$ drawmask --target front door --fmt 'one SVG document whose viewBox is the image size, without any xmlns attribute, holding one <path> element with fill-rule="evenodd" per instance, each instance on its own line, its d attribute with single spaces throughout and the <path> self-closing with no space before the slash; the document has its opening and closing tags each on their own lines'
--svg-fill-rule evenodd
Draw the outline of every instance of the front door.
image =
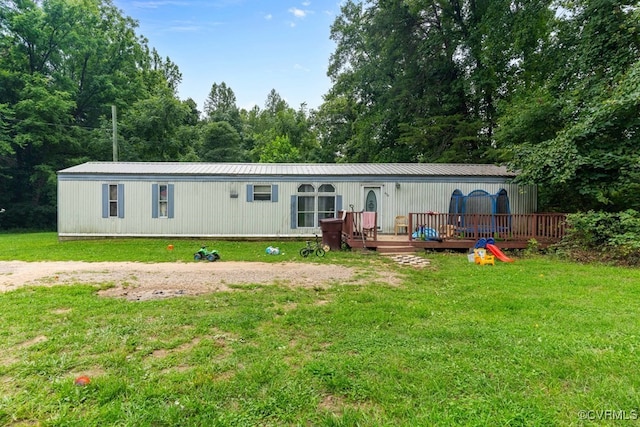
<svg viewBox="0 0 640 427">
<path fill-rule="evenodd" d="M 381 210 L 380 202 L 381 200 L 380 196 L 381 192 L 381 187 L 364 187 L 364 211 L 371 212 L 376 212 L 377 221 L 376 225 L 378 229 L 380 228 L 381 220 L 380 216 Z"/>
</svg>

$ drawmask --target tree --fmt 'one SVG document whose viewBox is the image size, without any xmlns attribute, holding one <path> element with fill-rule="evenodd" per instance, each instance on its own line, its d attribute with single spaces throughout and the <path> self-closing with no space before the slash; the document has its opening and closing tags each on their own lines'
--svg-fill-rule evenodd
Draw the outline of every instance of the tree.
<svg viewBox="0 0 640 427">
<path fill-rule="evenodd" d="M 169 57 L 164 58 L 163 60 L 155 48 L 152 48 L 150 55 L 150 70 L 146 73 L 150 76 L 157 76 L 154 82 L 152 79 L 148 84 L 148 87 L 152 89 L 161 86 L 167 85 L 174 95 L 177 93 L 177 89 L 182 80 L 182 75 L 177 65 L 171 61 Z"/>
<path fill-rule="evenodd" d="M 573 206 L 562 206 L 569 208 L 595 209 L 604 208 L 615 211 L 631 208 L 640 209 L 640 198 L 637 194 L 640 187 L 640 122 L 640 60 L 614 84 L 611 90 L 590 101 L 589 105 L 572 121 L 564 124 L 554 137 L 540 141 L 523 142 L 516 147 L 513 164 L 523 168 L 519 179 L 524 182 L 535 182 L 550 186 L 558 191 L 571 191 L 577 193 Z"/>
<path fill-rule="evenodd" d="M 107 135 L 106 117 L 110 115 L 112 105 L 116 105 L 122 117 L 131 117 L 127 110 L 134 104 L 137 112 L 161 109 L 160 104 L 179 113 L 180 107 L 173 106 L 175 87 L 180 78 L 178 68 L 167 59 L 162 61 L 156 51 L 150 52 L 143 37 L 136 36 L 136 22 L 125 16 L 108 0 L 8 0 L 0 3 L 0 117 L 0 173 L 5 177 L 0 184 L 0 202 L 10 202 L 13 208 L 5 214 L 3 225 L 55 227 L 56 194 L 56 171 L 75 163 L 110 156 L 111 139 Z M 150 116 L 142 114 L 138 122 L 129 127 L 142 133 L 163 132 L 162 128 L 152 131 L 141 123 Z M 131 159 L 155 155 L 146 144 L 139 144 L 142 153 L 124 151 Z M 158 151 L 160 156 L 172 157 L 173 153 L 165 146 Z M 146 97 L 158 102 L 154 106 L 142 102 Z M 167 97 L 154 98 L 165 90 L 171 94 Z M 142 141 L 143 135 L 129 135 L 135 141 Z M 125 132 L 131 123 L 124 120 Z M 173 126 L 171 117 L 166 132 Z"/>
<path fill-rule="evenodd" d="M 287 158 L 291 161 L 297 161 L 304 162 L 317 160 L 320 147 L 311 128 L 306 105 L 301 105 L 297 111 L 289 107 L 276 91 L 272 90 L 267 97 L 264 110 L 254 109 L 250 116 L 252 125 L 249 129 L 252 135 L 248 138 L 251 142 L 250 154 L 253 161 L 262 161 L 267 158 L 272 159 L 276 157 Z M 265 155 L 266 151 L 271 154 Z"/>
<path fill-rule="evenodd" d="M 169 90 L 165 89 L 160 91 L 155 95 L 135 103 L 122 121 L 123 135 L 126 143 L 132 145 L 136 158 L 122 159 L 133 161 L 176 161 L 185 150 L 185 147 L 181 146 L 175 138 L 177 130 L 180 126 L 184 125 L 188 118 L 191 111 L 188 105 L 177 100 Z"/>
<path fill-rule="evenodd" d="M 245 154 L 242 149 L 240 136 L 236 130 L 227 122 L 208 122 L 202 125 L 201 134 L 201 143 L 199 156 L 202 161 L 209 162 L 236 162 L 245 160 Z"/>
<path fill-rule="evenodd" d="M 547 7 L 549 0 L 518 2 L 497 0 L 491 2 L 427 0 L 402 1 L 396 0 L 380 0 L 367 2 L 346 1 L 331 29 L 331 37 L 337 44 L 336 51 L 332 54 L 328 73 L 334 83 L 324 102 L 348 102 L 353 119 L 343 126 L 349 126 L 351 135 L 344 143 L 341 152 L 346 159 L 360 161 L 459 161 L 488 162 L 494 145 L 493 135 L 496 121 L 498 101 L 510 97 L 510 88 L 529 81 L 540 58 L 536 55 L 548 33 L 545 22 L 552 14 Z"/>
<path fill-rule="evenodd" d="M 205 99 L 204 111 L 209 120 L 216 122 L 225 121 L 230 124 L 239 132 L 241 127 L 240 122 L 240 116 L 239 111 L 236 105 L 236 97 L 232 89 L 223 82 L 219 85 L 214 83 L 206 100 Z"/>
<path fill-rule="evenodd" d="M 258 149 L 258 159 L 260 163 L 297 163 L 300 159 L 300 154 L 298 149 L 294 147 L 286 136 L 276 136 L 273 140 L 262 145 Z"/>
<path fill-rule="evenodd" d="M 285 100 L 277 93 L 275 89 L 272 89 L 268 95 L 265 104 L 265 113 L 271 116 L 276 116 L 280 112 L 285 110 L 289 107 Z"/>
<path fill-rule="evenodd" d="M 563 11 L 556 21 L 555 43 L 547 52 L 559 64 L 537 84 L 519 91 L 516 102 L 506 106 L 496 141 L 513 168 L 521 170 L 520 181 L 539 183 L 551 208 L 566 210 L 591 209 L 603 209 L 615 210 L 640 207 L 640 201 L 634 196 L 640 175 L 634 166 L 638 159 L 638 59 L 640 55 L 640 42 L 639 11 L 635 2 L 599 0 L 562 3 Z"/>
<path fill-rule="evenodd" d="M 312 112 L 310 121 L 317 134 L 319 146 L 318 155 L 319 162 L 338 162 L 343 161 L 346 157 L 346 152 L 350 146 L 350 141 L 354 134 L 353 128 L 350 124 L 355 121 L 355 103 L 349 101 L 346 97 L 327 97 L 324 102 L 317 111 Z"/>
</svg>

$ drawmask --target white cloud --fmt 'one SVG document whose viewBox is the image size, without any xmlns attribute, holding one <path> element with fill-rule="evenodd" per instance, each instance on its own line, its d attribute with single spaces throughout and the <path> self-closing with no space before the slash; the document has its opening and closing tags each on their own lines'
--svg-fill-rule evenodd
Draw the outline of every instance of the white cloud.
<svg viewBox="0 0 640 427">
<path fill-rule="evenodd" d="M 301 65 L 296 63 L 294 66 L 294 69 L 297 70 L 308 72 L 311 70 Z"/>
<path fill-rule="evenodd" d="M 294 16 L 295 17 L 300 19 L 305 18 L 308 12 L 304 10 L 293 7 L 289 9 L 289 12 L 293 14 Z"/>
<path fill-rule="evenodd" d="M 271 20 L 273 17 L 273 15 L 271 14 L 266 14 L 264 18 L 267 20 Z"/>
</svg>

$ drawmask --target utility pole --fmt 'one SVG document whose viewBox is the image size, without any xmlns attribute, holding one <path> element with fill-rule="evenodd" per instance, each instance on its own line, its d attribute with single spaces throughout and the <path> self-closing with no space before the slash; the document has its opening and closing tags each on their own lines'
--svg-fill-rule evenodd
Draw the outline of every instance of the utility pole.
<svg viewBox="0 0 640 427">
<path fill-rule="evenodd" d="M 112 129 L 113 136 L 112 134 L 113 142 L 113 162 L 117 162 L 118 160 L 118 156 L 117 133 L 117 116 L 116 105 L 112 105 L 112 125 L 113 131 Z"/>
</svg>

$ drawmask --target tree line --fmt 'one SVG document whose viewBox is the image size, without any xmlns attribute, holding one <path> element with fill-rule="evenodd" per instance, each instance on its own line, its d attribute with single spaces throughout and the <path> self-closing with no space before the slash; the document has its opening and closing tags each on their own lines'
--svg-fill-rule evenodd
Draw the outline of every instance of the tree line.
<svg viewBox="0 0 640 427">
<path fill-rule="evenodd" d="M 155 50 L 137 30 L 137 23 L 107 0 L 5 0 L 0 6 L 0 206 L 8 209 L 0 218 L 0 227 L 54 228 L 56 211 L 56 170 L 87 161 L 110 161 L 112 157 L 111 105 L 118 110 L 119 161 L 290 162 L 401 162 L 502 163 L 519 172 L 520 182 L 539 184 L 542 209 L 569 211 L 592 209 L 620 210 L 640 207 L 640 27 L 640 12 L 636 1 L 586 0 L 409 0 L 345 1 L 331 28 L 330 37 L 337 44 L 326 69 L 333 84 L 318 109 L 289 106 L 274 88 L 266 97 L 264 107 L 238 109 L 234 91 L 222 81 L 213 83 L 202 112 L 192 99 L 180 100 L 176 92 L 182 78 L 178 65 Z"/>
</svg>

